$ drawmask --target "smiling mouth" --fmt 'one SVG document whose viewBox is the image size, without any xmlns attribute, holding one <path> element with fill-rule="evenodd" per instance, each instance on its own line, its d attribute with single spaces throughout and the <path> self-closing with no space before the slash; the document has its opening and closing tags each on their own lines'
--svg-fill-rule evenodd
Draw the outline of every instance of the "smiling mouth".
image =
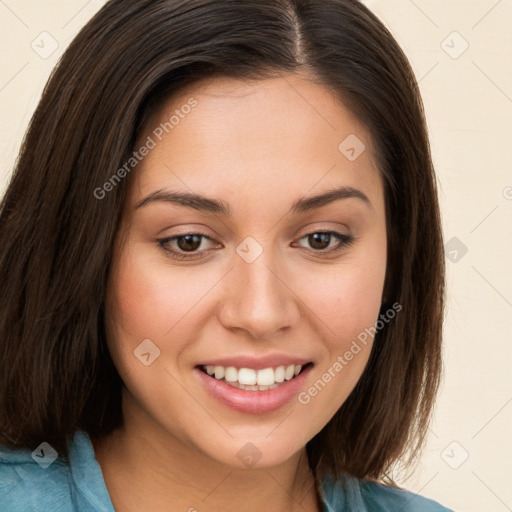
<svg viewBox="0 0 512 512">
<path fill-rule="evenodd" d="M 250 391 L 265 391 L 275 389 L 294 379 L 314 363 L 310 362 L 304 365 L 291 365 L 272 367 L 256 370 L 249 368 L 243 368 L 216 366 L 205 366 L 203 365 L 196 367 L 213 379 L 223 382 L 235 388 Z"/>
</svg>

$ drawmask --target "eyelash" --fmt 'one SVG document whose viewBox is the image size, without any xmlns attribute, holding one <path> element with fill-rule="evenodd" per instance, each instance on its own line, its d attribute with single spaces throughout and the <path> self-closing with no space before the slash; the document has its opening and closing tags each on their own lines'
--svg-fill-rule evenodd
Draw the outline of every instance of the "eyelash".
<svg viewBox="0 0 512 512">
<path fill-rule="evenodd" d="M 166 238 L 156 240 L 159 247 L 174 258 L 181 260 L 195 260 L 201 258 L 201 252 L 183 253 L 168 248 L 167 246 L 170 242 L 186 236 L 193 235 L 202 237 L 209 240 L 213 241 L 209 236 L 199 232 L 193 232 Z M 333 235 L 340 243 L 336 248 L 327 250 L 311 250 L 319 255 L 336 253 L 353 245 L 356 240 L 356 237 L 335 231 L 327 230 L 318 230 L 306 234 L 298 240 L 302 240 L 313 234 L 324 233 Z"/>
</svg>

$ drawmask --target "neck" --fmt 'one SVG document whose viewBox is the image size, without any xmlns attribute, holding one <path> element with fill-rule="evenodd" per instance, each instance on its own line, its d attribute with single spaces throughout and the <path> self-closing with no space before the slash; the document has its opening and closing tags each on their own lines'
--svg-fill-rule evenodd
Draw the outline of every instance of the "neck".
<svg viewBox="0 0 512 512">
<path fill-rule="evenodd" d="M 264 468 L 236 468 L 222 464 L 187 443 L 187 439 L 178 439 L 152 422 L 145 414 L 141 414 L 134 400 L 123 394 L 123 409 L 124 425 L 103 440 L 92 440 L 96 456 L 114 507 L 117 512 L 148 510 L 155 512 L 174 510 L 191 512 L 212 510 L 256 512 L 270 509 L 276 512 L 319 512 L 322 507 L 309 464 L 305 447 L 287 460 L 276 466 Z"/>
</svg>

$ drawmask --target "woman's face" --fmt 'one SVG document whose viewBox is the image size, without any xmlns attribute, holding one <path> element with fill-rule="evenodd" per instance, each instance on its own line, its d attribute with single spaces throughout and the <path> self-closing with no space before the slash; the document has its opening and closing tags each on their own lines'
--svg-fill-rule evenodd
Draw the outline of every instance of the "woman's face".
<svg viewBox="0 0 512 512">
<path fill-rule="evenodd" d="M 365 369 L 373 340 L 366 330 L 378 320 L 386 269 L 386 235 L 383 184 L 376 166 L 368 131 L 323 87 L 293 75 L 249 83 L 222 79 L 198 82 L 171 99 L 151 120 L 135 147 L 141 160 L 131 171 L 126 207 L 116 247 L 116 256 L 110 277 L 106 311 L 110 352 L 125 385 L 125 421 L 141 424 L 153 436 L 233 467 L 277 465 L 295 454 L 326 425 L 347 398 Z M 239 381 L 253 387 L 255 378 L 264 388 L 235 389 Z M 302 365 L 303 371 L 291 380 L 295 365 Z"/>
</svg>

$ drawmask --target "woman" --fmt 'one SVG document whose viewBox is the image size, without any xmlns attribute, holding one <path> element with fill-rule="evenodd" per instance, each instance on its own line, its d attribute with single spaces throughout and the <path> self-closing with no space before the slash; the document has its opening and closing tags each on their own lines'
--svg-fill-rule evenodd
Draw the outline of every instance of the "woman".
<svg viewBox="0 0 512 512">
<path fill-rule="evenodd" d="M 201 511 L 305 511 L 448 510 L 437 503 L 398 488 L 389 474 L 397 462 L 412 463 L 422 446 L 440 379 L 444 273 L 439 209 L 421 99 L 408 61 L 381 22 L 358 1 L 110 0 L 75 38 L 51 77 L 30 126 L 0 213 L 1 311 L 0 429 L 2 434 L 0 501 L 2 510 Z"/>
</svg>

